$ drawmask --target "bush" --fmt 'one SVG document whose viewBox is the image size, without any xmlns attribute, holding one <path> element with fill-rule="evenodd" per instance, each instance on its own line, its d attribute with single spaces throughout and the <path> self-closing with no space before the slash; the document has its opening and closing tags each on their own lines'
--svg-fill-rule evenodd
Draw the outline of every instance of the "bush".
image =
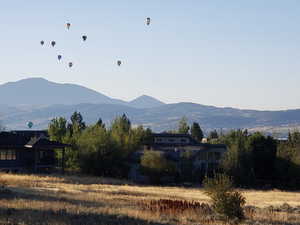
<svg viewBox="0 0 300 225">
<path fill-rule="evenodd" d="M 221 216 L 222 219 L 228 220 L 232 220 L 236 219 L 240 220 L 244 219 L 243 207 L 246 203 L 245 199 L 240 192 L 234 190 L 233 185 L 232 179 L 228 176 L 224 174 L 215 174 L 214 178 L 210 178 L 206 177 L 203 182 L 204 184 L 204 190 L 207 195 L 211 198 L 212 203 L 212 207 L 215 212 L 216 213 Z"/>
<path fill-rule="evenodd" d="M 175 163 L 165 158 L 162 152 L 154 151 L 145 151 L 144 154 L 141 159 L 141 172 L 145 175 L 149 177 L 151 182 L 157 184 L 161 183 L 161 179 L 165 176 L 175 176 L 176 171 L 176 167 Z"/>
</svg>

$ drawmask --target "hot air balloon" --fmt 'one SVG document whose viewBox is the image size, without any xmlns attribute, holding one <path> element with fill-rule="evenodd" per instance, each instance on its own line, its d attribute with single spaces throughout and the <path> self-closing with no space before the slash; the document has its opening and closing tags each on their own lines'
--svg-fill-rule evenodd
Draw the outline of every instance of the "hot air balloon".
<svg viewBox="0 0 300 225">
<path fill-rule="evenodd" d="M 44 41 L 43 40 L 39 43 L 42 45 L 44 45 Z"/>
<path fill-rule="evenodd" d="M 56 42 L 54 41 L 51 42 L 52 47 L 54 47 L 56 44 Z"/>
<path fill-rule="evenodd" d="M 33 122 L 29 121 L 27 124 L 28 128 L 30 128 L 30 130 L 33 126 Z"/>
<path fill-rule="evenodd" d="M 70 68 L 74 65 L 73 64 L 72 62 L 68 62 L 70 63 L 68 64 Z"/>
<path fill-rule="evenodd" d="M 146 20 L 146 24 L 149 26 L 151 22 L 151 18 L 149 16 Z"/>
<path fill-rule="evenodd" d="M 121 66 L 122 63 L 119 59 L 117 62 L 118 66 Z"/>
<path fill-rule="evenodd" d="M 87 40 L 87 36 L 85 35 L 82 36 L 83 41 L 86 41 Z"/>
<path fill-rule="evenodd" d="M 70 29 L 71 24 L 69 23 L 66 24 L 68 30 L 69 29 Z"/>
<path fill-rule="evenodd" d="M 59 61 L 60 59 L 61 61 L 62 56 L 63 55 L 59 55 L 57 56 Z"/>
</svg>

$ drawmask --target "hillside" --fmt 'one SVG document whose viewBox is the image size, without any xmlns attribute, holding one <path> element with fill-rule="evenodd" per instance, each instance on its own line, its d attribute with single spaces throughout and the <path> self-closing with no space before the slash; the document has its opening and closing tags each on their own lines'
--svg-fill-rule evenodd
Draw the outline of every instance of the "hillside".
<svg viewBox="0 0 300 225">
<path fill-rule="evenodd" d="M 7 127 L 11 129 L 26 129 L 26 121 L 33 121 L 35 125 L 35 129 L 39 129 L 46 128 L 50 120 L 55 117 L 61 116 L 68 118 L 76 110 L 82 113 L 85 121 L 89 124 L 96 122 L 100 118 L 109 125 L 114 118 L 125 113 L 131 120 L 133 124 L 143 125 L 146 127 L 150 127 L 155 131 L 164 131 L 176 128 L 181 117 L 186 116 L 190 122 L 199 122 L 202 128 L 206 130 L 217 129 L 225 129 L 272 127 L 284 128 L 300 125 L 300 110 L 272 111 L 243 110 L 231 108 L 222 108 L 191 103 L 166 104 L 158 107 L 139 109 L 125 105 L 109 104 L 86 104 L 68 105 L 53 105 L 30 110 L 26 109 L 8 108 L 0 109 L 0 121 Z"/>
<path fill-rule="evenodd" d="M 152 108 L 164 105 L 165 103 L 162 102 L 150 96 L 144 95 L 141 96 L 129 102 L 129 105 L 136 108 Z"/>
<path fill-rule="evenodd" d="M 125 105 L 137 108 L 147 108 L 156 107 L 164 104 L 164 103 L 150 96 L 143 95 L 129 102 L 111 98 L 103 94 L 88 88 L 79 85 L 71 84 L 64 84 L 52 82 L 42 78 L 29 78 L 14 82 L 10 82 L 0 85 L 0 96 L 7 96 L 1 99 L 0 106 L 0 110 L 6 107 L 19 107 L 30 109 L 42 106 L 47 106 L 56 104 L 73 105 L 84 103 L 101 104 L 114 104 Z"/>
</svg>

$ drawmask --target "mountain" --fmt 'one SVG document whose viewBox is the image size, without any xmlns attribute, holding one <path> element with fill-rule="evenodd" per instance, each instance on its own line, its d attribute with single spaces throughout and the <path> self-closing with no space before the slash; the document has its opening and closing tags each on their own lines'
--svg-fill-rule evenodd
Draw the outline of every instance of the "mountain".
<svg viewBox="0 0 300 225">
<path fill-rule="evenodd" d="M 89 124 L 95 123 L 100 117 L 109 126 L 111 122 L 116 116 L 120 116 L 124 113 L 128 116 L 134 125 L 142 125 L 150 128 L 157 132 L 160 132 L 177 128 L 178 122 L 183 116 L 187 117 L 189 123 L 196 122 L 200 123 L 201 127 L 207 132 L 213 129 L 221 129 L 225 130 L 244 128 L 251 129 L 251 131 L 260 130 L 271 132 L 279 130 L 284 130 L 285 134 L 290 129 L 296 127 L 300 127 L 300 109 L 294 110 L 272 111 L 243 110 L 231 108 L 222 108 L 191 103 L 164 104 L 158 107 L 139 109 L 125 105 L 111 104 L 94 104 L 84 103 L 86 104 L 68 105 L 53 105 L 31 110 L 17 110 L 13 108 L 8 112 L 0 112 L 0 120 L 8 129 L 26 129 L 26 123 L 33 120 L 35 129 L 42 129 L 46 128 L 51 119 L 55 117 L 62 116 L 68 119 L 74 111 L 79 111 L 83 116 L 84 120 Z"/>
<path fill-rule="evenodd" d="M 143 95 L 130 102 L 120 100 L 111 98 L 98 92 L 82 86 L 73 84 L 62 84 L 49 81 L 43 78 L 29 78 L 14 82 L 9 82 L 0 86 L 0 96 L 6 96 L 6 98 L 1 98 L 0 104 L 10 107 L 22 106 L 23 109 L 27 108 L 31 109 L 36 107 L 47 106 L 56 104 L 73 105 L 84 103 L 101 104 L 116 104 L 130 106 L 136 108 L 147 108 L 156 107 L 164 104 L 164 103 L 150 96 Z"/>
<path fill-rule="evenodd" d="M 1 97 L 1 104 L 12 106 L 23 105 L 43 105 L 62 104 L 66 104 L 71 105 L 83 103 L 95 103 L 118 104 L 128 104 L 124 101 L 110 98 L 100 93 L 82 86 L 73 84 L 61 84 L 52 82 L 42 78 L 29 78 L 14 82 L 9 82 L 0 86 L 0 96 L 6 96 L 5 98 Z"/>
<path fill-rule="evenodd" d="M 129 102 L 129 105 L 136 108 L 152 108 L 164 105 L 165 103 L 162 102 L 150 96 L 144 95 L 141 96 Z"/>
<path fill-rule="evenodd" d="M 274 129 L 284 130 L 287 131 L 292 128 L 300 128 L 300 109 L 291 110 L 273 111 L 243 110 L 232 108 L 223 108 L 185 102 L 186 103 L 166 104 L 150 96 L 143 95 L 132 101 L 128 102 L 111 98 L 93 90 L 78 85 L 70 84 L 60 84 L 49 81 L 42 78 L 30 78 L 14 82 L 10 82 L 0 86 L 0 122 L 9 129 L 26 129 L 26 125 L 28 121 L 33 121 L 35 125 L 35 129 L 45 129 L 52 118 L 62 116 L 68 119 L 74 111 L 78 111 L 82 113 L 85 121 L 89 124 L 95 123 L 100 118 L 109 125 L 116 116 L 121 116 L 124 112 L 135 125 L 143 125 L 146 127 L 150 127 L 155 131 L 164 131 L 177 128 L 178 122 L 184 115 L 190 123 L 197 121 L 206 132 L 212 129 L 222 129 L 226 130 L 231 129 L 246 128 L 251 130 L 278 131 Z"/>
</svg>

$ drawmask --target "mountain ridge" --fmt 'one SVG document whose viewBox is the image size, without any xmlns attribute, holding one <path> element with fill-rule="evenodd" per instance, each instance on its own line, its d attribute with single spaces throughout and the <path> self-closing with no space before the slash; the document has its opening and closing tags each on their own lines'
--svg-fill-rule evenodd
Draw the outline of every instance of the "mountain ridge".
<svg viewBox="0 0 300 225">
<path fill-rule="evenodd" d="M 35 129 L 45 129 L 52 118 L 61 116 L 69 119 L 74 110 L 82 113 L 84 120 L 89 124 L 95 123 L 101 117 L 108 125 L 116 116 L 120 116 L 124 113 L 128 116 L 134 125 L 141 125 L 149 127 L 158 132 L 176 129 L 179 120 L 184 116 L 187 118 L 189 123 L 196 122 L 200 123 L 201 127 L 206 130 L 219 129 L 240 129 L 244 128 L 255 129 L 258 127 L 271 129 L 277 127 L 286 131 L 292 127 L 300 127 L 300 109 L 282 110 L 273 111 L 269 110 L 264 110 L 238 109 L 230 107 L 220 107 L 198 104 L 190 102 L 183 102 L 170 104 L 166 104 L 150 96 L 143 95 L 129 102 L 111 98 L 95 91 L 79 85 L 68 84 L 60 84 L 48 81 L 43 78 L 32 78 L 22 80 L 18 82 L 10 82 L 0 86 L 0 96 L 8 96 L 0 102 L 0 122 L 9 129 L 26 129 L 26 125 L 28 121 L 33 121 L 35 125 Z M 75 101 L 70 101 L 77 96 L 81 97 Z M 41 98 L 34 102 L 36 95 Z M 74 88 L 78 93 L 72 95 Z M 65 101 L 59 101 L 66 96 Z M 91 102 L 85 101 L 87 98 Z"/>
<path fill-rule="evenodd" d="M 83 103 L 104 104 L 119 104 L 131 106 L 138 108 L 142 108 L 145 104 L 148 108 L 157 106 L 159 104 L 165 104 L 160 101 L 150 96 L 146 99 L 143 96 L 143 95 L 129 102 L 118 99 L 111 98 L 101 93 L 89 88 L 80 85 L 67 83 L 59 83 L 53 82 L 41 77 L 32 77 L 13 82 L 8 82 L 4 84 L 0 85 L 0 96 L 10 96 L 2 100 L 1 103 L 2 104 L 10 106 L 25 105 L 41 105 L 64 104 L 71 105 Z"/>
</svg>

